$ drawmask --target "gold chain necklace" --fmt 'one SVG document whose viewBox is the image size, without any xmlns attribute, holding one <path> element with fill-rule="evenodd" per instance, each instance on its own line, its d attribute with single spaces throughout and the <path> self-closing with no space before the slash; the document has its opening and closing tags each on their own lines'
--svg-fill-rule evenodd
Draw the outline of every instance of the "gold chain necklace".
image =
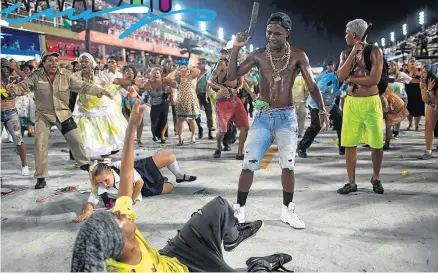
<svg viewBox="0 0 438 273">
<path fill-rule="evenodd" d="M 270 63 L 273 70 L 272 79 L 270 85 L 270 98 L 275 100 L 277 96 L 276 83 L 281 81 L 281 82 L 283 86 L 283 81 L 280 75 L 282 72 L 286 70 L 289 65 L 290 61 L 291 53 L 290 46 L 288 42 L 286 42 L 286 53 L 280 58 L 273 58 L 270 45 L 268 44 L 265 52 L 266 56 Z M 274 61 L 284 61 L 282 60 L 286 59 L 286 63 L 285 64 L 281 69 L 277 69 L 275 66 Z"/>
</svg>

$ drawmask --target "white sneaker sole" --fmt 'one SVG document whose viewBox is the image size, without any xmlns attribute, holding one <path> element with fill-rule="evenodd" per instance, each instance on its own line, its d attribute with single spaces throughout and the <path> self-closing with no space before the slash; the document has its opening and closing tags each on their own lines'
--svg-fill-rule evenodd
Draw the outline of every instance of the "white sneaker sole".
<svg viewBox="0 0 438 273">
<path fill-rule="evenodd" d="M 282 216 L 281 221 L 289 225 L 295 229 L 299 229 L 300 230 L 305 229 L 305 227 L 297 227 L 292 225 L 292 223 L 290 223 L 290 222 L 286 220 L 285 220 Z"/>
</svg>

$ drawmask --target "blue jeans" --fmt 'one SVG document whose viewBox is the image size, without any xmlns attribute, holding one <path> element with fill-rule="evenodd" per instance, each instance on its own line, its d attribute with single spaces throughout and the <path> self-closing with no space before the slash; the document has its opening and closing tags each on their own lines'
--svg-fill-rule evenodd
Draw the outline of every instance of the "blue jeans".
<svg viewBox="0 0 438 273">
<path fill-rule="evenodd" d="M 20 120 L 16 109 L 12 109 L 8 110 L 5 110 L 1 111 L 1 117 L 2 129 L 3 131 L 3 126 L 6 126 L 6 128 L 10 135 L 12 136 L 14 144 L 18 146 L 22 144 L 23 140 L 21 132 Z"/>
<path fill-rule="evenodd" d="M 282 110 L 272 109 L 268 111 L 259 110 L 256 114 L 248 135 L 245 148 L 245 156 L 243 164 L 243 169 L 253 171 L 259 170 L 261 162 L 266 152 L 275 140 L 276 138 L 278 147 L 280 159 L 280 167 L 283 169 L 293 170 L 295 165 L 295 160 L 297 145 L 298 128 L 297 117 L 294 109 L 288 109 Z"/>
</svg>

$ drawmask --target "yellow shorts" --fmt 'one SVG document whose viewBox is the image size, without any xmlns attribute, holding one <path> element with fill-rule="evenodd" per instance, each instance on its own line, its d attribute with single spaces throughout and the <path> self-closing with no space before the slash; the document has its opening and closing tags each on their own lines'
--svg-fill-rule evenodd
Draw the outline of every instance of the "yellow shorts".
<svg viewBox="0 0 438 273">
<path fill-rule="evenodd" d="M 382 123 L 383 115 L 382 105 L 379 95 L 364 97 L 357 97 L 347 96 L 344 104 L 343 113 L 343 119 L 341 139 L 341 146 L 346 147 L 356 147 L 363 141 L 368 144 L 371 148 L 378 149 L 383 148 L 383 140 L 382 136 L 383 132 L 383 127 Z"/>
</svg>

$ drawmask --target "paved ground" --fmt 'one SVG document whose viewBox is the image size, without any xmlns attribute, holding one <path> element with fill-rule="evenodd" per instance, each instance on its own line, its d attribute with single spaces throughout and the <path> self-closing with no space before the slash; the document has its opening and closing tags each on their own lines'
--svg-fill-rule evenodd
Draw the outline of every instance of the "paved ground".
<svg viewBox="0 0 438 273">
<path fill-rule="evenodd" d="M 375 195 L 369 182 L 371 173 L 370 152 L 365 148 L 360 148 L 357 178 L 360 189 L 356 194 L 341 196 L 335 192 L 344 183 L 346 176 L 343 157 L 337 155 L 337 148 L 332 145 L 335 133 L 331 131 L 319 136 L 316 143 L 308 151 L 309 159 L 297 159 L 295 201 L 297 205 L 297 212 L 305 221 L 307 228 L 303 230 L 295 230 L 279 221 L 282 201 L 278 155 L 274 156 L 266 169 L 257 173 L 247 204 L 247 219 L 265 219 L 265 227 L 257 236 L 242 245 L 233 252 L 224 254 L 226 261 L 235 268 L 243 269 L 246 258 L 256 255 L 263 255 L 283 251 L 291 253 L 294 259 L 288 267 L 297 271 L 438 271 L 438 160 L 422 161 L 416 159 L 424 150 L 423 132 L 408 132 L 399 139 L 394 141 L 395 147 L 392 151 L 385 153 L 382 174 L 385 195 Z M 50 139 L 48 188 L 36 192 L 33 188 L 35 181 L 32 177 L 24 178 L 18 173 L 19 159 L 14 153 L 14 145 L 3 143 L 1 148 L 2 156 L 1 165 L 3 181 L 2 193 L 14 188 L 15 192 L 1 198 L 2 206 L 1 216 L 9 219 L 2 222 L 1 271 L 68 271 L 70 267 L 72 248 L 79 225 L 70 220 L 80 213 L 88 193 L 71 192 L 51 197 L 44 203 L 36 203 L 37 199 L 50 195 L 59 187 L 70 185 L 80 185 L 82 189 L 90 188 L 87 175 L 78 169 L 64 169 L 65 164 L 70 164 L 67 153 L 60 151 L 68 147 L 57 130 Z M 172 195 L 148 198 L 135 206 L 138 217 L 138 227 L 153 245 L 161 249 L 193 212 L 215 196 L 220 195 L 234 203 L 241 163 L 234 159 L 235 144 L 232 152 L 224 153 L 223 160 L 212 159 L 215 145 L 213 140 L 202 140 L 201 143 L 180 148 L 170 147 L 164 148 L 175 153 L 184 172 L 199 176 L 198 181 L 192 184 L 178 185 Z M 29 153 L 28 161 L 33 162 L 33 139 L 26 138 Z M 209 196 L 193 195 L 194 191 L 205 188 L 210 192 Z M 146 124 L 144 142 L 152 146 L 149 130 Z M 139 150 L 137 157 L 150 155 L 154 150 Z M 414 173 L 410 176 L 400 175 L 405 170 Z M 176 139 L 171 137 L 170 144 L 176 144 Z M 166 169 L 166 175 L 173 178 Z"/>
</svg>

